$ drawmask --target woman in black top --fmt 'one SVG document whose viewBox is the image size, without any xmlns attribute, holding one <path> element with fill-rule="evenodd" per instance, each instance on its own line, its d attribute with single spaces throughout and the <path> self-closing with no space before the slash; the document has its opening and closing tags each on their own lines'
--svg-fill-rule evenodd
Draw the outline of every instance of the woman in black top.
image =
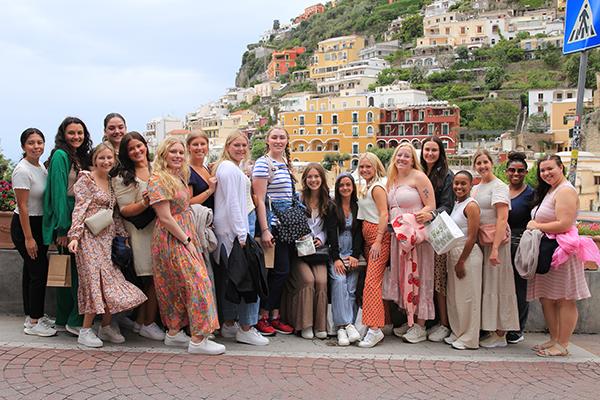
<svg viewBox="0 0 600 400">
<path fill-rule="evenodd" d="M 214 193 L 216 190 L 216 185 L 217 181 L 216 177 L 212 176 L 210 168 L 204 163 L 209 151 L 209 140 L 206 134 L 202 132 L 193 132 L 188 135 L 186 141 L 189 154 L 190 172 L 189 185 L 192 192 L 192 197 L 189 204 L 201 204 L 211 209 L 214 209 Z"/>
<path fill-rule="evenodd" d="M 417 221 L 421 223 L 431 222 L 439 213 L 445 211 L 450 215 L 453 208 L 455 199 L 452 184 L 454 175 L 448 166 L 443 142 L 436 136 L 427 137 L 423 142 L 420 160 L 422 168 L 426 173 L 431 182 L 435 192 L 436 210 L 429 212 L 422 212 L 417 215 Z M 434 282 L 435 284 L 435 300 L 437 304 L 437 309 L 439 317 L 439 324 L 435 326 L 428 331 L 428 340 L 436 342 L 440 342 L 450 334 L 446 305 L 446 288 L 447 282 L 446 259 L 446 255 L 441 255 L 435 254 Z"/>
<path fill-rule="evenodd" d="M 519 316 L 520 332 L 507 332 L 507 342 L 513 344 L 518 343 L 524 340 L 523 333 L 528 314 L 528 303 L 526 299 L 527 291 L 527 281 L 521 277 L 514 267 L 514 262 L 515 256 L 522 234 L 531 218 L 531 211 L 535 192 L 531 187 L 524 182 L 526 176 L 528 171 L 525 154 L 520 152 L 510 152 L 508 158 L 506 172 L 509 179 L 509 189 L 511 201 L 511 207 L 508 218 L 508 223 L 511 229 L 511 256 L 513 264 L 514 276 L 518 307 Z"/>
</svg>

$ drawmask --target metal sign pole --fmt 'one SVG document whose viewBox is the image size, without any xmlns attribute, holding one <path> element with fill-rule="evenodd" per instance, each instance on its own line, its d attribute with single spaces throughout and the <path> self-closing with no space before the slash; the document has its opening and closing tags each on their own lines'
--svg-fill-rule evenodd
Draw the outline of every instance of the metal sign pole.
<svg viewBox="0 0 600 400">
<path fill-rule="evenodd" d="M 573 128 L 573 135 L 571 143 L 571 155 L 570 166 L 568 174 L 568 181 L 575 187 L 578 158 L 578 153 L 581 146 L 581 129 L 583 112 L 587 65 L 588 59 L 588 52 L 587 50 L 580 53 L 580 61 L 578 82 L 576 110 L 575 124 Z"/>
</svg>

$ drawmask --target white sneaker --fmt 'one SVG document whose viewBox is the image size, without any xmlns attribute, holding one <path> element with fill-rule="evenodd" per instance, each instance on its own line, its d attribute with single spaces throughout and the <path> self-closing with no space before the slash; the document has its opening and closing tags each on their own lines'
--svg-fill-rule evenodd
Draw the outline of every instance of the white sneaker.
<svg viewBox="0 0 600 400">
<path fill-rule="evenodd" d="M 97 348 L 103 346 L 103 342 L 97 337 L 92 328 L 81 328 L 79 332 L 78 339 L 78 343 L 82 345 L 88 347 Z"/>
<path fill-rule="evenodd" d="M 451 333 L 450 336 L 446 337 L 444 340 L 445 343 L 449 345 L 450 345 L 459 338 L 453 333 Z"/>
<path fill-rule="evenodd" d="M 182 330 L 181 330 L 174 336 L 169 335 L 168 332 L 165 334 L 164 343 L 167 346 L 172 346 L 183 347 L 187 346 L 190 342 L 190 337 Z"/>
<path fill-rule="evenodd" d="M 406 342 L 415 344 L 427 340 L 427 334 L 425 328 L 424 328 L 417 324 L 414 324 L 407 332 L 402 338 Z"/>
<path fill-rule="evenodd" d="M 429 341 L 436 342 L 441 342 L 447 337 L 451 334 L 451 330 L 445 326 L 444 325 L 440 325 L 435 331 L 429 333 L 427 337 Z"/>
<path fill-rule="evenodd" d="M 80 331 L 83 328 L 75 326 L 69 326 L 68 323 L 65 327 L 66 331 L 76 336 L 78 336 Z"/>
<path fill-rule="evenodd" d="M 24 325 L 23 323 L 24 328 L 32 328 L 33 326 L 30 316 L 27 315 L 25 318 Z"/>
<path fill-rule="evenodd" d="M 224 345 L 214 342 L 205 337 L 200 343 L 195 343 L 190 340 L 188 346 L 188 352 L 192 354 L 196 354 L 217 355 L 225 353 L 226 349 Z"/>
<path fill-rule="evenodd" d="M 56 335 L 57 331 L 49 326 L 43 323 L 41 319 L 34 325 L 30 323 L 29 327 L 24 328 L 24 333 L 29 335 L 33 335 L 43 337 L 48 337 Z"/>
<path fill-rule="evenodd" d="M 142 325 L 139 332 L 139 335 L 148 339 L 160 341 L 165 339 L 165 332 L 154 322 L 149 325 Z"/>
<path fill-rule="evenodd" d="M 353 343 L 358 341 L 361 339 L 361 335 L 353 324 L 349 324 L 345 327 L 346 333 L 350 343 Z"/>
<path fill-rule="evenodd" d="M 106 326 L 100 326 L 98 333 L 98 338 L 102 340 L 117 344 L 124 343 L 125 339 L 123 335 L 117 331 L 110 324 Z"/>
<path fill-rule="evenodd" d="M 361 340 L 358 344 L 359 347 L 364 348 L 369 348 L 373 347 L 382 340 L 383 340 L 384 336 L 383 332 L 379 329 L 373 329 L 369 328 L 368 331 L 363 340 Z"/>
<path fill-rule="evenodd" d="M 315 337 L 322 340 L 327 339 L 328 335 L 326 331 L 318 331 L 315 333 Z"/>
<path fill-rule="evenodd" d="M 264 346 L 269 344 L 270 342 L 268 338 L 261 335 L 254 327 L 250 327 L 249 331 L 245 331 L 240 327 L 237 331 L 235 337 L 237 342 L 251 345 L 260 346 Z"/>
<path fill-rule="evenodd" d="M 338 346 L 349 346 L 350 344 L 349 338 L 345 328 L 340 328 L 337 332 L 337 342 Z"/>
<path fill-rule="evenodd" d="M 402 338 L 402 336 L 408 332 L 409 328 L 408 323 L 404 323 L 399 327 L 393 328 L 393 334 L 398 337 Z"/>
<path fill-rule="evenodd" d="M 236 333 L 240 330 L 240 326 L 236 320 L 232 325 L 228 325 L 225 323 L 222 324 L 220 333 L 223 338 L 236 338 Z M 211 339 L 210 336 L 209 339 Z"/>
<path fill-rule="evenodd" d="M 454 340 L 451 345 L 454 349 L 461 350 L 466 350 L 467 348 L 467 346 L 459 340 Z"/>
<path fill-rule="evenodd" d="M 49 327 L 54 328 L 56 323 L 55 321 L 56 320 L 51 318 L 46 314 L 44 314 L 39 320 L 44 324 Z"/>
<path fill-rule="evenodd" d="M 314 335 L 312 327 L 308 327 L 301 330 L 301 337 L 305 339 L 309 339 L 309 340 L 314 338 Z"/>
<path fill-rule="evenodd" d="M 490 334 L 484 339 L 480 341 L 480 346 L 486 348 L 506 347 L 507 345 L 506 337 L 497 335 L 496 332 L 490 332 Z"/>
</svg>

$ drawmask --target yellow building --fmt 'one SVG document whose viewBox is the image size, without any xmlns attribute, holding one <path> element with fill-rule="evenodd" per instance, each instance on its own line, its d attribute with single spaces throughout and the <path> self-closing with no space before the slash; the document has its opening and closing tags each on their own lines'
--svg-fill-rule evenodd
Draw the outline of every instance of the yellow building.
<svg viewBox="0 0 600 400">
<path fill-rule="evenodd" d="M 350 160 L 344 162 L 344 168 L 353 168 L 357 166 L 359 154 L 375 146 L 376 139 L 379 129 L 380 109 L 376 107 L 367 107 L 367 96 L 350 96 L 348 97 L 334 97 L 318 98 L 307 100 L 306 111 L 284 112 L 279 115 L 279 121 L 289 133 L 293 161 L 300 162 L 321 162 L 326 154 L 346 154 L 350 155 Z"/>
<path fill-rule="evenodd" d="M 574 126 L 574 117 L 576 113 L 576 102 L 574 98 L 572 101 L 553 102 L 551 105 L 550 124 L 550 130 L 551 130 L 556 151 L 567 151 L 571 150 L 571 147 L 569 135 L 569 129 Z"/>
<path fill-rule="evenodd" d="M 347 36 L 332 38 L 319 42 L 316 50 L 312 58 L 312 63 L 309 70 L 309 77 L 317 81 L 335 77 L 336 71 L 341 67 L 352 61 L 360 60 L 359 53 L 365 46 L 365 39 L 356 35 Z"/>
</svg>

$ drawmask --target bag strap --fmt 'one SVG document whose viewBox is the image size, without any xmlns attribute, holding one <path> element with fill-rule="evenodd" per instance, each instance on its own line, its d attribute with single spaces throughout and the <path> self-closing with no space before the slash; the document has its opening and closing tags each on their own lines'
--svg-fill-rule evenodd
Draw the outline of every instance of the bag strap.
<svg viewBox="0 0 600 400">
<path fill-rule="evenodd" d="M 113 178 L 109 177 L 108 184 L 110 200 L 109 207 L 110 210 L 114 210 L 114 207 L 116 199 L 112 185 L 112 179 Z"/>
</svg>

